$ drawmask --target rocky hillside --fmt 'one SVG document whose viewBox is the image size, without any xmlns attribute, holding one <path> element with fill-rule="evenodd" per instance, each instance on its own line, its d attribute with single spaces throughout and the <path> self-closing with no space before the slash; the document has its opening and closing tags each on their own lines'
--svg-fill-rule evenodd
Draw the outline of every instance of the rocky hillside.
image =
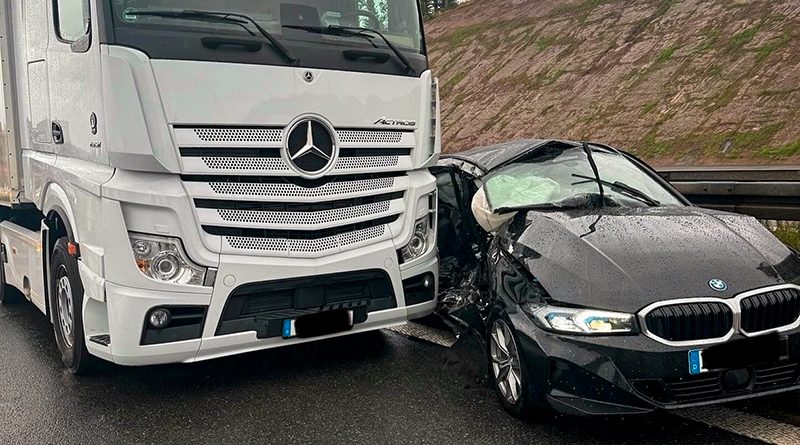
<svg viewBox="0 0 800 445">
<path fill-rule="evenodd" d="M 441 81 L 445 151 L 456 151 L 483 144 L 522 137 L 556 137 L 604 141 L 632 151 L 657 164 L 728 164 L 779 163 L 800 165 L 800 0 L 474 0 L 425 23 L 432 65 Z"/>
</svg>

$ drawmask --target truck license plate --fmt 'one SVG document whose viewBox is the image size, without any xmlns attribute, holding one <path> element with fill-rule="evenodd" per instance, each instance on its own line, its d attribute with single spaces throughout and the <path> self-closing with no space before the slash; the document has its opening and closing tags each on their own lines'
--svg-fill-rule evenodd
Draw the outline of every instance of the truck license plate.
<svg viewBox="0 0 800 445">
<path fill-rule="evenodd" d="M 354 324 L 353 311 L 347 310 L 334 310 L 303 316 L 296 319 L 285 319 L 283 322 L 282 334 L 283 338 L 308 338 L 331 334 L 351 330 Z"/>
</svg>

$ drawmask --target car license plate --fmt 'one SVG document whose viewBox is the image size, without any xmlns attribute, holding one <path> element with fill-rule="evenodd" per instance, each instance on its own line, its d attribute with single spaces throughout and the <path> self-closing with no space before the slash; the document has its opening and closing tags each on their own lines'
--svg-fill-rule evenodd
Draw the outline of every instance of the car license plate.
<svg viewBox="0 0 800 445">
<path fill-rule="evenodd" d="M 695 375 L 714 370 L 747 368 L 747 367 L 779 361 L 788 355 L 788 338 L 775 333 L 752 338 L 737 340 L 713 346 L 706 349 L 695 349 L 688 352 L 689 371 L 691 375 Z"/>
<path fill-rule="evenodd" d="M 703 350 L 698 349 L 688 351 L 689 365 L 689 371 L 691 375 L 695 375 L 703 373 L 709 371 L 704 368 L 703 358 L 702 356 Z"/>
<path fill-rule="evenodd" d="M 285 319 L 283 322 L 282 335 L 285 339 L 297 337 L 300 338 L 308 338 L 331 334 L 346 331 L 352 329 L 354 322 L 353 311 L 347 310 L 334 310 L 303 316 L 296 319 Z"/>
</svg>

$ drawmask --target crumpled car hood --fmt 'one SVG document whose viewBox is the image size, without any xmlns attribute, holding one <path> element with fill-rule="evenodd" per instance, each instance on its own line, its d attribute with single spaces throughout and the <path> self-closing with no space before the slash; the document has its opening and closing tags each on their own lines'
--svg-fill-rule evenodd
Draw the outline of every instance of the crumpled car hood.
<svg viewBox="0 0 800 445">
<path fill-rule="evenodd" d="M 779 241 L 754 218 L 691 207 L 629 208 L 608 208 L 555 212 L 530 212 L 526 215 L 520 215 L 499 234 L 507 251 L 519 260 L 545 288 L 553 300 L 567 304 L 633 313 L 656 301 L 668 299 L 711 296 L 726 298 L 751 289 L 787 282 L 800 283 L 800 258 Z M 709 281 L 717 278 L 726 281 L 730 287 L 723 293 L 710 289 Z"/>
</svg>

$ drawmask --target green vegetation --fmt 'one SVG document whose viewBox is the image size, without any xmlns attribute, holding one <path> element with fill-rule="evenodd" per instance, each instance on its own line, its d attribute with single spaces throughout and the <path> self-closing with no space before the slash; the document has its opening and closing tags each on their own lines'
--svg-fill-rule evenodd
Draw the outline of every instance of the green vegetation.
<svg viewBox="0 0 800 445">
<path fill-rule="evenodd" d="M 785 123 L 778 123 L 755 130 L 743 132 L 701 133 L 694 133 L 682 137 L 667 139 L 660 139 L 655 135 L 657 127 L 643 138 L 636 153 L 646 157 L 660 157 L 669 155 L 678 158 L 686 157 L 690 158 L 737 159 L 748 153 L 755 154 L 764 159 L 778 160 L 800 154 L 800 141 L 789 144 L 778 146 L 771 145 L 770 141 L 783 127 Z M 728 149 L 722 149 L 727 145 Z"/>
<path fill-rule="evenodd" d="M 761 25 L 755 25 L 745 29 L 739 32 L 732 37 L 730 43 L 730 48 L 733 50 L 739 50 L 747 44 L 751 42 L 759 30 Z"/>
<path fill-rule="evenodd" d="M 643 107 L 643 115 L 649 114 L 649 113 L 655 109 L 659 102 L 655 101 L 654 102 L 650 102 L 645 104 Z"/>
<path fill-rule="evenodd" d="M 656 60 L 657 63 L 661 63 L 669 61 L 678 47 L 675 45 L 663 49 L 659 54 Z"/>
<path fill-rule="evenodd" d="M 445 41 L 447 45 L 451 48 L 459 45 L 466 41 L 466 40 L 492 28 L 493 24 L 487 22 L 483 23 L 479 23 L 474 25 L 461 27 L 447 34 L 440 39 Z"/>
<path fill-rule="evenodd" d="M 464 79 L 466 75 L 464 71 L 460 71 L 457 73 L 442 85 L 440 94 L 445 95 L 447 94 L 457 85 Z"/>
<path fill-rule="evenodd" d="M 660 17 L 666 14 L 671 7 L 676 3 L 676 0 L 661 0 L 658 7 L 653 16 L 656 18 Z"/>
<path fill-rule="evenodd" d="M 796 249 L 800 249 L 800 224 L 780 224 L 773 227 L 768 227 L 776 237 L 786 244 Z"/>
<path fill-rule="evenodd" d="M 717 41 L 721 35 L 721 30 L 716 27 L 706 29 L 703 33 L 704 38 L 699 48 L 700 51 L 703 52 L 707 51 L 715 47 L 717 43 Z"/>
<path fill-rule="evenodd" d="M 653 132 L 650 132 L 643 140 L 638 148 L 633 150 L 638 156 L 656 157 L 663 156 L 669 153 L 672 141 L 658 140 Z"/>
<path fill-rule="evenodd" d="M 792 37 L 790 31 L 784 30 L 780 36 L 776 39 L 771 40 L 760 47 L 757 50 L 756 64 L 759 65 L 765 61 L 774 51 L 781 48 L 785 46 L 790 42 Z"/>
<path fill-rule="evenodd" d="M 502 88 L 506 88 L 521 89 L 529 91 L 534 91 L 540 88 L 548 86 L 553 84 L 568 71 L 561 69 L 557 69 L 550 71 L 546 71 L 540 72 L 534 75 L 530 75 L 527 73 L 520 73 L 509 76 L 498 81 L 498 85 Z"/>
<path fill-rule="evenodd" d="M 536 45 L 539 50 L 542 51 L 546 50 L 548 48 L 553 45 L 556 41 L 555 37 L 549 36 L 540 36 L 536 41 Z"/>
<path fill-rule="evenodd" d="M 785 97 L 793 93 L 798 91 L 800 88 L 785 88 L 781 89 L 773 89 L 760 91 L 757 96 L 766 97 Z"/>
<path fill-rule="evenodd" d="M 795 142 L 775 147 L 769 147 L 763 148 L 757 151 L 758 155 L 765 158 L 773 160 L 779 160 L 800 154 L 800 141 L 795 141 Z"/>
<path fill-rule="evenodd" d="M 714 110 L 722 108 L 730 104 L 736 97 L 739 93 L 742 86 L 743 80 L 742 78 L 738 78 L 729 84 L 715 96 L 709 99 L 706 105 L 706 109 L 710 110 Z"/>
<path fill-rule="evenodd" d="M 579 14 L 584 16 L 584 18 L 593 10 L 604 3 L 608 3 L 613 0 L 583 0 L 562 5 L 554 9 L 552 13 L 555 16 L 567 14 L 568 15 L 575 14 L 575 15 Z"/>
</svg>

